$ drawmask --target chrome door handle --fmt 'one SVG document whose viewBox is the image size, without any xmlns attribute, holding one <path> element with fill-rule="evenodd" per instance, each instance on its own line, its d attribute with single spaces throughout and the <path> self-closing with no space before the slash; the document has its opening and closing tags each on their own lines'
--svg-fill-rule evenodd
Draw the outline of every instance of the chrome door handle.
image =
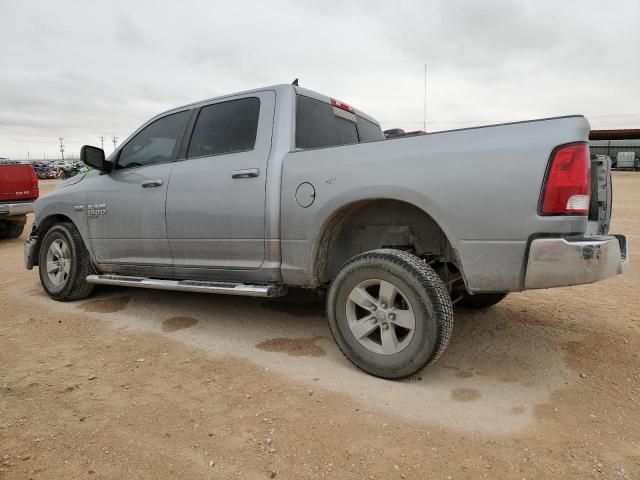
<svg viewBox="0 0 640 480">
<path fill-rule="evenodd" d="M 261 171 L 257 168 L 250 168 L 248 169 L 244 169 L 236 170 L 232 171 L 232 178 L 234 179 L 247 178 L 251 178 L 258 177 Z"/>
<path fill-rule="evenodd" d="M 141 181 L 141 186 L 144 188 L 148 188 L 162 186 L 163 184 L 163 180 L 161 179 L 150 179 L 142 182 Z"/>
</svg>

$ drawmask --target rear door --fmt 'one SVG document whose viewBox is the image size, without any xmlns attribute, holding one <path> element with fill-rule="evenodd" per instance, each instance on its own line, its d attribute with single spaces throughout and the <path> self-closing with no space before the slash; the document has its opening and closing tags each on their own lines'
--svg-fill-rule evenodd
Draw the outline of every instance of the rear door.
<svg viewBox="0 0 640 480">
<path fill-rule="evenodd" d="M 200 108 L 192 131 L 185 159 L 175 163 L 168 190 L 166 211 L 169 242 L 173 255 L 176 274 L 193 278 L 212 276 L 222 279 L 221 271 L 259 269 L 265 258 L 265 186 L 268 160 L 270 152 L 275 101 L 275 92 L 267 91 L 220 100 Z"/>
<path fill-rule="evenodd" d="M 190 112 L 186 110 L 165 116 L 150 123 L 128 141 L 119 151 L 115 167 L 109 174 L 93 176 L 87 188 L 87 219 L 92 247 L 98 263 L 111 265 L 114 272 L 142 272 L 144 267 L 154 268 L 165 267 L 160 273 L 167 273 L 172 263 L 172 258 L 167 237 L 165 214 L 166 193 L 171 170 Z"/>
</svg>

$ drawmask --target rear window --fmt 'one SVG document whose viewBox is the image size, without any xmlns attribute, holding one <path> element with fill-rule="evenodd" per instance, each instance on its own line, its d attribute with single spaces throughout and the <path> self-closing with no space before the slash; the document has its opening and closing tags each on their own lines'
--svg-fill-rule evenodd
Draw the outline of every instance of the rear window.
<svg viewBox="0 0 640 480">
<path fill-rule="evenodd" d="M 250 150 L 254 148 L 256 139 L 260 105 L 259 98 L 251 97 L 211 105 L 203 107 L 196 122 L 188 149 L 187 158 L 222 154 Z"/>
<path fill-rule="evenodd" d="M 379 126 L 361 117 L 339 109 L 327 103 L 298 94 L 296 113 L 296 148 L 304 149 L 336 146 L 385 139 Z"/>
</svg>

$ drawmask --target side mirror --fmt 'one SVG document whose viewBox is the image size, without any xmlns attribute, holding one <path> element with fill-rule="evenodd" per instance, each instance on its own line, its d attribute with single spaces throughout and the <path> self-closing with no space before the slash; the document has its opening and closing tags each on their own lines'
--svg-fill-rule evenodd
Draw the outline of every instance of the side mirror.
<svg viewBox="0 0 640 480">
<path fill-rule="evenodd" d="M 81 149 L 80 154 L 80 158 L 82 162 L 91 167 L 102 172 L 107 172 L 111 170 L 111 163 L 105 159 L 105 154 L 103 150 L 97 147 L 85 145 Z"/>
</svg>

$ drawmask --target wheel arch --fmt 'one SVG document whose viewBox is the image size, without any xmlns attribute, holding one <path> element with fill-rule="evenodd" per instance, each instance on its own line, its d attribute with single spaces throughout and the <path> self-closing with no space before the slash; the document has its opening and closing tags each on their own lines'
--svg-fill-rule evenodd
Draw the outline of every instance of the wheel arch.
<svg viewBox="0 0 640 480">
<path fill-rule="evenodd" d="M 459 259 L 450 236 L 443 227 L 433 216 L 411 201 L 385 196 L 349 201 L 332 210 L 324 219 L 314 238 L 310 263 L 311 279 L 317 285 L 326 284 L 334 277 L 342 264 L 355 255 L 369 250 L 388 248 L 411 251 L 417 255 L 431 255 L 438 256 L 456 265 L 462 273 Z"/>
<path fill-rule="evenodd" d="M 31 236 L 35 232 L 38 239 L 31 253 L 33 257 L 32 262 L 33 266 L 39 266 L 39 257 L 42 241 L 48 230 L 52 228 L 55 225 L 61 223 L 72 223 L 80 233 L 87 249 L 90 252 L 89 246 L 82 234 L 82 230 L 78 228 L 78 225 L 67 215 L 59 213 L 52 213 L 39 220 L 35 226 L 34 224 L 34 231 L 32 231 Z"/>
</svg>

